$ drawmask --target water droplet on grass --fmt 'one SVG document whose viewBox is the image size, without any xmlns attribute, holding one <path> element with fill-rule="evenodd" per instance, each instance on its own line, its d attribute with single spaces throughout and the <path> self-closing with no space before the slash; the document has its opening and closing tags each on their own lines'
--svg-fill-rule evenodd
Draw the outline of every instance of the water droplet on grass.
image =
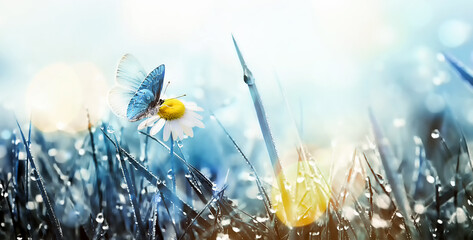
<svg viewBox="0 0 473 240">
<path fill-rule="evenodd" d="M 31 201 L 29 201 L 26 203 L 26 207 L 28 210 L 32 210 L 36 208 L 36 206 L 35 202 Z"/>
<path fill-rule="evenodd" d="M 100 214 L 97 214 L 97 216 L 95 220 L 99 223 L 103 223 L 104 219 L 104 217 L 102 213 L 98 213 Z"/>
<path fill-rule="evenodd" d="M 297 183 L 301 183 L 306 179 L 303 177 L 298 177 L 297 179 Z"/>
<path fill-rule="evenodd" d="M 109 229 L 109 225 L 105 223 L 102 227 L 103 230 L 106 231 Z"/>
<path fill-rule="evenodd" d="M 434 129 L 431 133 L 431 137 L 434 139 L 438 139 L 440 137 L 440 133 L 438 129 Z"/>
<path fill-rule="evenodd" d="M 432 184 L 433 182 L 434 184 L 435 178 L 431 175 L 430 175 L 426 177 L 426 180 L 430 183 Z"/>
<path fill-rule="evenodd" d="M 425 212 L 425 208 L 423 204 L 418 204 L 420 203 L 414 205 L 414 211 L 419 214 L 421 214 Z"/>
<path fill-rule="evenodd" d="M 35 197 L 36 202 L 40 203 L 43 202 L 43 199 L 41 195 L 39 194 L 38 193 Z"/>
<path fill-rule="evenodd" d="M 57 154 L 57 150 L 54 148 L 52 148 L 48 150 L 48 155 L 52 157 L 56 156 Z"/>
<path fill-rule="evenodd" d="M 224 218 L 221 222 L 221 225 L 224 226 L 226 226 L 230 224 L 231 222 L 231 220 L 227 218 L 225 220 Z"/>
<path fill-rule="evenodd" d="M 36 174 L 36 169 L 32 169 L 30 172 L 30 179 L 33 181 L 37 181 Z"/>
</svg>

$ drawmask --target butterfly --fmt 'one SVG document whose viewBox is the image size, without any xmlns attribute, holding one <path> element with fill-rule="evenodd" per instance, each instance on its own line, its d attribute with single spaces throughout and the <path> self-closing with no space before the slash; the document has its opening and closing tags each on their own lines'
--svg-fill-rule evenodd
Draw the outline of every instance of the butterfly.
<svg viewBox="0 0 473 240">
<path fill-rule="evenodd" d="M 108 101 L 110 108 L 115 115 L 125 118 L 132 122 L 155 115 L 158 111 L 160 106 L 164 100 L 160 99 L 161 92 L 163 87 L 165 68 L 164 64 L 157 67 L 147 75 L 144 69 L 135 57 L 130 54 L 125 54 L 120 61 L 117 69 L 115 86 L 109 91 L 108 97 Z"/>
</svg>

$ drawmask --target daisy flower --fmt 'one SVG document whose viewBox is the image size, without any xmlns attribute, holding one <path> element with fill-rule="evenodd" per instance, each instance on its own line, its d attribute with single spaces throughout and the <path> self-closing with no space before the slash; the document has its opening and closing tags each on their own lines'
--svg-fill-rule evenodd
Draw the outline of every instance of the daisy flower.
<svg viewBox="0 0 473 240">
<path fill-rule="evenodd" d="M 173 141 L 178 140 L 183 140 L 185 134 L 186 135 L 193 138 L 193 132 L 192 128 L 195 127 L 204 128 L 204 125 L 201 121 L 203 117 L 195 112 L 204 111 L 194 103 L 190 102 L 181 101 L 172 97 L 171 99 L 167 99 L 160 105 L 156 115 L 150 117 L 139 124 L 138 130 L 142 130 L 146 127 L 152 127 L 150 131 L 150 135 L 154 135 L 164 128 L 163 133 L 163 140 L 167 141 L 171 135 Z"/>
</svg>

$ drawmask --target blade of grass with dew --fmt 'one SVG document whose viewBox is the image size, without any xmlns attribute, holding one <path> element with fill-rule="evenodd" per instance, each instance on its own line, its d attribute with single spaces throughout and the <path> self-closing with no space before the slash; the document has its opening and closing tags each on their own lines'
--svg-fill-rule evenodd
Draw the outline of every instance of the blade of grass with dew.
<svg viewBox="0 0 473 240">
<path fill-rule="evenodd" d="M 246 64 L 239 48 L 233 35 L 232 34 L 232 39 L 241 65 L 243 69 L 244 75 L 244 82 L 248 85 L 251 97 L 252 97 L 254 105 L 257 115 L 260 126 L 266 146 L 271 162 L 275 176 L 277 179 L 278 186 L 281 194 L 284 212 L 288 216 L 290 215 L 288 211 L 289 203 L 291 201 L 289 196 L 285 185 L 286 179 L 284 175 L 280 161 L 267 119 L 263 104 L 255 83 L 255 79 Z"/>
<path fill-rule="evenodd" d="M 63 239 L 63 234 L 61 226 L 55 214 L 48 196 L 41 176 L 39 172 L 36 167 L 33 157 L 28 147 L 29 145 L 25 137 L 18 121 L 16 121 L 18 127 L 24 144 L 28 160 L 30 164 L 37 184 L 46 207 L 48 217 L 54 231 L 56 239 Z"/>
<path fill-rule="evenodd" d="M 90 120 L 90 116 L 88 110 L 87 111 L 87 117 L 88 125 L 87 127 L 90 139 L 92 155 L 92 158 L 94 163 L 95 169 L 95 174 L 97 187 L 98 197 L 99 195 L 98 202 L 99 212 L 102 212 L 102 199 L 101 182 L 99 174 L 99 166 L 96 154 L 96 149 L 94 140 L 94 136 L 92 130 L 92 124 Z"/>
<path fill-rule="evenodd" d="M 127 190 L 129 194 L 130 200 L 130 202 L 132 206 L 132 210 L 134 215 L 135 221 L 138 227 L 140 236 L 143 240 L 147 238 L 145 229 L 142 222 L 141 217 L 139 206 L 136 197 L 135 193 L 136 193 L 135 187 L 132 180 L 127 168 L 126 163 L 122 155 L 122 153 L 119 149 L 119 147 L 118 142 L 116 146 L 117 147 L 116 152 L 117 150 L 117 156 L 116 156 L 120 163 L 120 167 L 122 170 L 123 177 L 127 186 Z M 115 140 L 117 143 L 117 138 Z"/>
<path fill-rule="evenodd" d="M 388 146 L 387 141 L 383 135 L 380 127 L 370 108 L 369 115 L 372 125 L 376 143 L 385 172 L 389 184 L 390 184 L 395 199 L 405 217 L 410 219 L 411 213 L 410 207 L 408 203 L 407 197 L 404 189 L 402 181 L 396 172 L 391 164 L 395 161 L 395 157 L 390 147 Z"/>
<path fill-rule="evenodd" d="M 216 197 L 217 196 L 224 191 L 225 191 L 228 186 L 229 185 L 227 185 L 222 188 L 217 194 L 213 196 L 201 210 L 196 217 L 194 217 L 184 230 L 184 231 L 180 237 L 179 236 L 179 240 L 183 239 L 186 235 L 191 227 L 193 225 L 197 218 L 201 216 L 205 210 L 209 208 L 210 205 Z"/>
<path fill-rule="evenodd" d="M 113 145 L 117 147 L 119 151 L 123 153 L 127 158 L 128 161 L 133 165 L 141 175 L 147 179 L 150 183 L 158 187 L 158 189 L 166 199 L 170 199 L 176 206 L 182 206 L 184 212 L 190 217 L 194 217 L 198 214 L 191 207 L 181 200 L 178 196 L 174 194 L 165 186 L 161 180 L 148 170 L 140 163 L 130 154 L 122 148 L 118 146 L 110 137 L 106 134 L 104 129 L 101 129 L 104 133 L 106 137 Z M 202 218 L 198 218 L 197 222 L 205 228 L 208 228 L 212 225 L 206 221 L 206 220 Z M 174 155 L 179 159 L 180 157 L 178 155 Z"/>
<path fill-rule="evenodd" d="M 163 204 L 169 217 L 171 221 L 172 222 L 170 222 L 174 230 L 176 235 L 176 240 L 179 235 L 179 232 L 176 226 L 176 224 L 174 220 L 173 215 L 175 216 L 175 214 L 171 214 L 170 210 L 165 201 L 165 197 L 163 196 L 163 192 L 161 191 L 159 191 L 159 193 L 162 199 Z"/>
<path fill-rule="evenodd" d="M 213 193 L 213 183 L 204 175 L 197 169 L 190 164 L 188 163 L 180 156 L 175 152 L 172 154 L 183 163 L 188 169 L 194 173 L 196 177 L 201 183 L 203 187 L 203 190 L 205 190 L 207 194 L 212 195 Z M 170 151 L 170 147 L 169 147 L 164 143 L 156 138 L 144 132 L 140 132 L 140 133 L 145 135 L 161 145 L 163 147 L 169 151 Z"/>
<path fill-rule="evenodd" d="M 218 124 L 221 127 L 225 134 L 230 140 L 240 154 L 248 165 L 255 176 L 256 182 L 258 189 L 263 197 L 263 202 L 268 215 L 269 215 L 272 220 L 273 215 L 270 210 L 272 208 L 271 203 L 269 197 L 262 184 L 258 174 L 257 174 L 256 170 L 237 143 L 218 119 L 212 112 L 211 115 L 213 118 Z"/>
<path fill-rule="evenodd" d="M 390 194 L 386 189 L 384 185 L 385 184 L 382 184 L 378 177 L 378 176 L 374 171 L 374 170 L 369 162 L 367 157 L 365 153 L 364 154 L 363 153 L 364 157 L 364 158 L 373 176 L 378 184 L 386 195 L 390 196 Z"/>
<path fill-rule="evenodd" d="M 28 201 L 29 195 L 28 197 L 29 191 L 29 179 L 28 175 L 29 171 L 29 163 L 27 160 L 25 163 L 25 191 L 26 201 Z M 30 117 L 28 133 L 28 137 L 27 142 L 28 143 L 27 148 L 30 148 L 31 144 L 31 136 L 32 124 L 31 117 Z"/>
<path fill-rule="evenodd" d="M 456 70 L 463 80 L 470 84 L 472 87 L 473 85 L 473 71 L 467 67 L 461 62 L 451 56 L 448 55 L 444 53 L 443 54 L 444 57 L 450 65 Z"/>
</svg>

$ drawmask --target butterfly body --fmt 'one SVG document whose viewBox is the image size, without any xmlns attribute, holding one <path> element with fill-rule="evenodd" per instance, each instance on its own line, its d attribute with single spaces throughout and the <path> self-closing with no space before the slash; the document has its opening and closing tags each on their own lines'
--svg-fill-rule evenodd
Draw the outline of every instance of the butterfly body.
<svg viewBox="0 0 473 240">
<path fill-rule="evenodd" d="M 122 57 L 118 67 L 115 86 L 110 90 L 108 101 L 111 109 L 113 113 L 120 117 L 123 117 L 132 122 L 151 116 L 156 115 L 163 101 L 160 97 L 164 79 L 165 66 L 162 64 L 146 75 L 144 70 L 135 58 L 131 54 L 127 54 Z"/>
</svg>

